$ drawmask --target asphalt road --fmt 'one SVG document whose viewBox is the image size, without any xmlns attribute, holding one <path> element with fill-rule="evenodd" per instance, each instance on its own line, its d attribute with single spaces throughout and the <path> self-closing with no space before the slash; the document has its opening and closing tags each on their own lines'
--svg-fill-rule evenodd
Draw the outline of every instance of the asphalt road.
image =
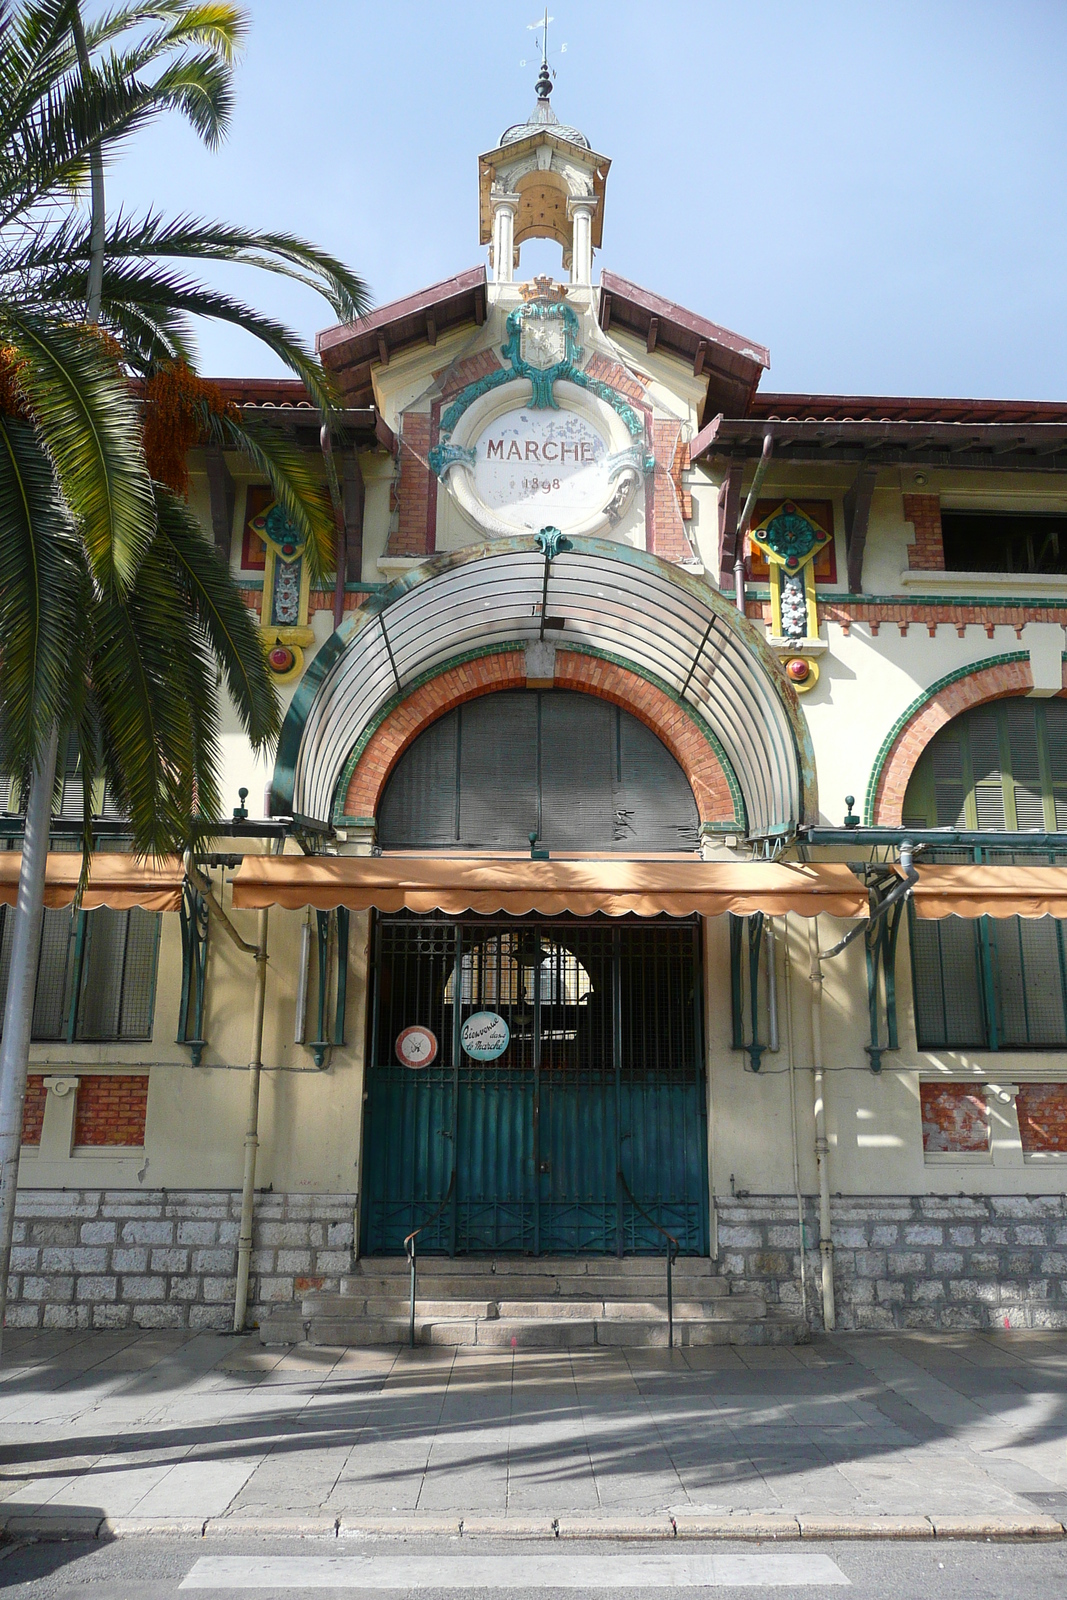
<svg viewBox="0 0 1067 1600">
<path fill-rule="evenodd" d="M 722 1597 L 794 1596 L 820 1600 L 986 1600 L 1067 1600 L 1067 1547 L 1066 1543 L 871 1542 L 752 1544 L 713 1543 L 527 1542 L 473 1539 L 333 1540 L 125 1538 L 108 1543 L 88 1541 L 17 1543 L 0 1546 L 0 1588 L 27 1600 L 213 1600 L 275 1600 L 307 1594 L 419 1596 L 419 1600 L 449 1600 L 465 1591 L 517 1600 L 570 1600 L 576 1593 L 609 1594 L 616 1600 L 655 1594 L 657 1600 L 687 1600 L 700 1588 Z"/>
</svg>

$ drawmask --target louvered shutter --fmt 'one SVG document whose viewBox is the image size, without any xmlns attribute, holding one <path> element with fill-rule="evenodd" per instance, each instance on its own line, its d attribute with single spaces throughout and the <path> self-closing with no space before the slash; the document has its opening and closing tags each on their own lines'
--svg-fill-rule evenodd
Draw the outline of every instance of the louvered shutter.
<svg viewBox="0 0 1067 1600">
<path fill-rule="evenodd" d="M 459 711 L 447 714 L 422 732 L 402 757 L 388 783 L 379 810 L 379 838 L 382 844 L 394 848 L 422 845 L 454 846 L 457 836 L 457 744 L 459 729 Z"/>
<path fill-rule="evenodd" d="M 977 827 L 981 830 L 1003 830 L 1006 826 L 1000 743 L 1000 729 L 996 705 L 974 711 L 968 719 L 966 728 L 974 788 L 974 797 Z"/>
<path fill-rule="evenodd" d="M 612 842 L 614 825 L 612 783 L 616 754 L 617 708 L 604 701 L 576 694 L 554 693 L 542 695 L 540 736 L 542 801 L 542 839 L 549 848 L 561 850 L 604 849 Z"/>
<path fill-rule="evenodd" d="M 1016 813 L 1016 825 L 1019 830 L 1045 831 L 1044 803 L 1036 708 L 1033 702 L 1023 699 L 1010 699 L 998 707 L 1007 734 L 1012 774 L 1012 788 Z"/>
<path fill-rule="evenodd" d="M 965 790 L 962 747 L 958 731 L 950 728 L 936 737 L 930 748 L 930 760 L 932 764 L 937 826 L 966 826 Z"/>
<path fill-rule="evenodd" d="M 466 703 L 462 708 L 460 762 L 460 843 L 474 848 L 529 849 L 529 832 L 538 830 L 537 694 L 520 691 L 499 693 Z"/>
<path fill-rule="evenodd" d="M 619 751 L 615 797 L 615 840 L 639 843 L 640 848 L 684 850 L 695 848 L 699 841 L 699 818 L 693 793 L 682 769 L 651 730 L 631 714 L 620 711 L 618 719 Z"/>
<path fill-rule="evenodd" d="M 920 1049 L 953 1046 L 983 1047 L 987 1041 L 979 968 L 975 922 L 954 917 L 928 922 L 909 917 L 917 1039 Z"/>
</svg>

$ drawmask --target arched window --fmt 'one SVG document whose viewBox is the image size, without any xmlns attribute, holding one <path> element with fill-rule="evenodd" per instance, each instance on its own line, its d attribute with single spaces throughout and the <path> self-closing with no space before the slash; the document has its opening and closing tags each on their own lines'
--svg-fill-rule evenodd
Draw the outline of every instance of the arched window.
<svg viewBox="0 0 1067 1600">
<path fill-rule="evenodd" d="M 1054 919 L 995 918 L 922 920 L 910 916 L 910 931 L 917 1038 L 920 1048 L 1034 1049 L 1067 1047 L 1067 925 Z M 934 737 L 916 765 L 905 796 L 903 819 L 906 828 L 950 827 L 986 831 L 1055 831 L 1067 829 L 1067 701 L 1012 698 L 981 706 L 954 719 Z"/>
<path fill-rule="evenodd" d="M 937 733 L 918 761 L 908 786 L 903 809 L 904 827 L 954 827 L 976 830 L 1043 831 L 1067 830 L 1067 699 L 1010 698 L 985 705 L 960 715 Z"/>
<path fill-rule="evenodd" d="M 549 849 L 581 851 L 697 850 L 700 820 L 693 793 L 678 762 L 649 728 L 615 704 L 578 692 L 518 690 L 495 693 L 465 703 L 425 729 L 402 756 L 386 785 L 378 814 L 378 839 L 383 848 L 528 849 L 531 832 Z"/>
</svg>

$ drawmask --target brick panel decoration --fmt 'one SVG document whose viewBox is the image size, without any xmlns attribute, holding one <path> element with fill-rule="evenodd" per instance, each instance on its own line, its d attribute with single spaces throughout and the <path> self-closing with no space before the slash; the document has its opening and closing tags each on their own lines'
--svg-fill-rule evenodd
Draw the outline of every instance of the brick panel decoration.
<svg viewBox="0 0 1067 1600">
<path fill-rule="evenodd" d="M 560 650 L 556 652 L 554 686 L 597 695 L 624 708 L 652 729 L 678 761 L 692 786 L 701 822 L 732 822 L 737 815 L 730 783 L 713 749 L 687 713 L 663 691 L 626 669 L 596 657 Z M 416 690 L 387 716 L 366 744 L 348 781 L 343 814 L 349 818 L 374 817 L 388 776 L 404 751 L 425 727 L 464 701 L 498 690 L 525 687 L 525 654 L 517 651 L 479 657 L 450 668 Z"/>
<path fill-rule="evenodd" d="M 142 1147 L 144 1142 L 149 1080 L 147 1074 L 131 1075 L 107 1074 L 80 1077 L 78 1088 L 74 1126 L 74 1147 Z"/>
<path fill-rule="evenodd" d="M 915 542 L 908 547 L 909 569 L 914 570 L 944 571 L 945 565 L 939 496 L 935 494 L 906 494 L 903 498 L 903 514 L 905 520 L 912 523 L 915 529 Z"/>
<path fill-rule="evenodd" d="M 970 1083 L 924 1083 L 919 1086 L 924 1155 L 951 1153 L 984 1153 L 990 1149 L 989 1111 L 984 1095 Z"/>
<path fill-rule="evenodd" d="M 1016 1103 L 1022 1147 L 1025 1154 L 1067 1153 L 1067 1082 L 1031 1082 L 1020 1085 Z"/>
<path fill-rule="evenodd" d="M 432 423 L 429 414 L 409 412 L 402 419 L 399 454 L 399 486 L 397 494 L 397 523 L 390 533 L 386 552 L 388 556 L 425 556 L 433 551 L 432 513 L 435 498 L 432 492 L 433 475 L 428 462 Z"/>
<path fill-rule="evenodd" d="M 653 486 L 653 510 L 650 547 L 653 553 L 668 561 L 680 562 L 693 560 L 694 552 L 686 533 L 680 488 L 681 460 L 681 426 L 678 422 L 661 420 L 653 423 L 655 466 Z"/>
<path fill-rule="evenodd" d="M 867 803 L 868 820 L 878 825 L 901 826 L 905 794 L 913 771 L 924 749 L 937 732 L 953 718 L 974 707 L 996 699 L 1028 694 L 1034 685 L 1028 654 L 954 674 L 904 715 L 887 752 L 873 774 L 873 791 Z"/>
<path fill-rule="evenodd" d="M 500 368 L 501 364 L 493 349 L 486 349 L 456 362 L 445 371 L 433 374 L 441 386 L 441 399 L 448 399 L 467 386 L 492 373 Z"/>
<path fill-rule="evenodd" d="M 38 1147 L 41 1141 L 45 1108 L 47 1096 L 43 1075 L 30 1074 L 27 1079 L 23 1110 L 21 1137 L 21 1146 Z"/>
<path fill-rule="evenodd" d="M 600 353 L 595 353 L 587 363 L 585 370 L 590 378 L 605 383 L 631 400 L 646 402 L 646 394 L 643 384 L 619 363 Z"/>
</svg>

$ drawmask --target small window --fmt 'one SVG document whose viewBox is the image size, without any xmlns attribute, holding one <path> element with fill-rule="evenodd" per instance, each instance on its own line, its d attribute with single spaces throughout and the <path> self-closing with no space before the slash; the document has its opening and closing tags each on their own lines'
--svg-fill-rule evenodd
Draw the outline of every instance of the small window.
<svg viewBox="0 0 1067 1600">
<path fill-rule="evenodd" d="M 1025 1156 L 1030 1158 L 1067 1154 L 1067 1082 L 1031 1082 L 1019 1085 L 1016 1103 L 1022 1147 Z"/>
<path fill-rule="evenodd" d="M 979 1156 L 988 1154 L 991 1150 L 989 1112 L 984 1093 L 970 1084 L 956 1082 L 940 1083 L 920 1083 L 920 1104 L 922 1120 L 923 1149 L 925 1158 L 952 1156 Z"/>
<path fill-rule="evenodd" d="M 941 516 L 945 569 L 954 571 L 1031 574 L 1040 573 L 1067 574 L 1067 516 L 1060 514 L 1040 514 L 1005 512 L 963 512 L 942 509 Z"/>
<path fill-rule="evenodd" d="M 152 1031 L 160 914 L 136 908 L 124 912 L 102 908 L 74 916 L 67 910 L 46 910 L 43 917 L 31 1037 L 43 1041 L 150 1040 Z M 5 907 L 0 910 L 0 996 L 6 994 L 14 918 Z"/>
</svg>

